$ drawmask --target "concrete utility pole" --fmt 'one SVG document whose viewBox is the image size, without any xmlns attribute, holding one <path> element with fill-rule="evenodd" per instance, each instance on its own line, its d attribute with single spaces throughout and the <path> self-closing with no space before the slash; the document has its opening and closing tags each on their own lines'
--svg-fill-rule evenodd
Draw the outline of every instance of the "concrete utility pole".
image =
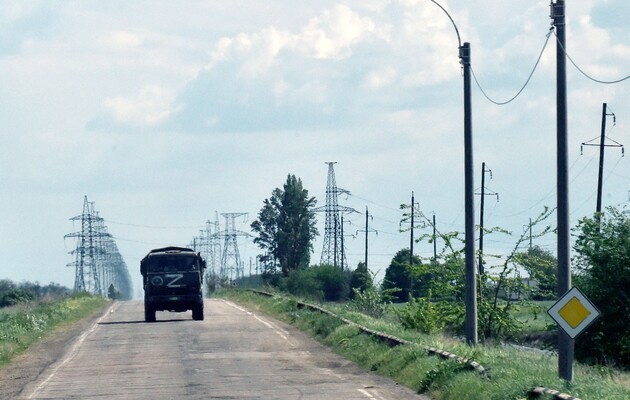
<svg viewBox="0 0 630 400">
<path fill-rule="evenodd" d="M 481 193 L 474 193 L 481 195 L 481 205 L 479 213 L 479 275 L 484 275 L 483 260 L 483 216 L 486 202 L 485 201 L 486 196 L 497 196 L 497 201 L 499 201 L 499 194 L 494 192 L 486 193 L 486 172 L 490 172 L 490 179 L 492 179 L 492 172 L 490 168 L 486 168 L 486 164 L 484 161 L 481 165 Z"/>
<path fill-rule="evenodd" d="M 478 260 L 479 267 L 479 275 L 484 275 L 483 248 L 484 224 L 485 196 L 487 195 L 496 196 L 498 202 L 498 193 L 493 192 L 489 193 L 486 193 L 485 180 L 485 175 L 487 171 L 490 175 L 491 180 L 492 178 L 492 171 L 486 167 L 486 163 L 483 161 L 482 166 L 481 193 L 476 193 L 481 196 L 480 205 L 480 218 L 479 241 L 479 262 Z"/>
<path fill-rule="evenodd" d="M 411 219 L 410 240 L 410 250 L 409 265 L 412 266 L 413 264 L 414 242 L 414 226 L 415 202 L 414 193 L 412 190 L 411 205 Z"/>
<path fill-rule="evenodd" d="M 432 217 L 433 229 L 433 261 L 436 262 L 437 262 L 437 249 L 436 230 L 436 218 L 434 213 Z"/>
<path fill-rule="evenodd" d="M 465 154 L 464 158 L 465 172 L 465 250 L 466 292 L 465 296 L 466 302 L 466 340 L 468 344 L 474 345 L 478 342 L 477 323 L 477 287 L 475 257 L 474 218 L 474 193 L 472 123 L 471 77 L 470 65 L 471 67 L 471 54 L 470 43 L 465 42 L 460 50 L 460 57 L 464 72 L 464 150 Z"/>
<path fill-rule="evenodd" d="M 602 204 L 602 197 L 603 177 L 604 155 L 606 122 L 607 108 L 607 103 L 603 103 L 602 116 L 601 128 L 600 151 L 599 164 L 597 193 L 596 212 L 599 213 L 601 212 Z"/>
<path fill-rule="evenodd" d="M 465 326 L 466 340 L 468 344 L 474 345 L 478 342 L 477 325 L 477 287 L 475 257 L 474 228 L 474 191 L 472 125 L 471 75 L 471 52 L 470 43 L 466 42 L 462 44 L 458 29 L 449 13 L 435 0 L 430 0 L 435 4 L 447 15 L 453 26 L 457 35 L 459 47 L 459 56 L 463 71 L 464 95 L 464 159 L 465 181 L 465 282 L 466 291 L 465 296 L 466 311 Z"/>
<path fill-rule="evenodd" d="M 620 147 L 622 152 L 622 157 L 624 154 L 624 149 L 623 145 L 611 139 L 610 140 L 615 144 L 606 144 L 606 137 L 605 133 L 606 129 L 606 116 L 613 116 L 613 125 L 616 124 L 616 117 L 614 113 L 608 111 L 607 103 L 603 103 L 601 123 L 601 133 L 599 139 L 599 144 L 591 143 L 597 139 L 595 139 L 581 144 L 581 152 L 584 146 L 596 146 L 600 147 L 597 193 L 596 211 L 598 220 L 602 209 L 603 174 L 605 147 Z"/>
<path fill-rule="evenodd" d="M 366 206 L 365 217 L 365 230 L 361 230 L 357 231 L 357 235 L 360 232 L 365 232 L 365 267 L 368 268 L 368 234 L 371 232 L 375 232 L 378 236 L 378 231 L 373 229 L 369 228 L 369 219 L 373 217 L 368 213 L 368 209 Z"/>
<path fill-rule="evenodd" d="M 558 297 L 564 295 L 571 287 L 570 246 L 569 195 L 568 166 L 568 154 L 567 139 L 568 135 L 567 120 L 566 53 L 566 33 L 565 0 L 557 0 L 551 3 L 551 13 L 552 23 L 556 30 L 557 41 L 556 48 L 557 64 L 556 68 L 557 82 L 557 233 L 558 241 L 557 245 L 558 267 Z M 559 330 L 558 346 L 559 364 L 559 376 L 570 383 L 573 379 L 574 341 L 563 330 Z"/>
</svg>

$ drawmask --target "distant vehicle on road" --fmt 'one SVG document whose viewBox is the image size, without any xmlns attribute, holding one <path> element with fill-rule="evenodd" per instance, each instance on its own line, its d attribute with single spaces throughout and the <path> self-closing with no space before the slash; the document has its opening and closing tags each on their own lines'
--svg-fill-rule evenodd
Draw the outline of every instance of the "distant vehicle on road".
<svg viewBox="0 0 630 400">
<path fill-rule="evenodd" d="M 204 320 L 203 295 L 202 291 L 204 271 L 206 267 L 205 261 L 200 254 L 189 248 L 172 246 L 152 250 L 140 261 L 140 270 L 143 277 L 145 322 L 156 322 L 156 311 L 183 312 L 191 309 L 193 320 Z"/>
</svg>

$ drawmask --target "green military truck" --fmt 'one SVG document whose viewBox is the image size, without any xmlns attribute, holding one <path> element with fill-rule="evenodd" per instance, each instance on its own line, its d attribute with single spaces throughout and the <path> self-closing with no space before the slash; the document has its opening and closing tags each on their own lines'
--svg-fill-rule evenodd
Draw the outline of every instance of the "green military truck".
<svg viewBox="0 0 630 400">
<path fill-rule="evenodd" d="M 203 295 L 202 291 L 204 270 L 206 265 L 200 254 L 189 248 L 177 247 L 165 247 L 152 250 L 141 260 L 140 269 L 143 277 L 145 322 L 156 322 L 156 311 L 183 312 L 191 309 L 193 320 L 204 320 Z"/>
</svg>

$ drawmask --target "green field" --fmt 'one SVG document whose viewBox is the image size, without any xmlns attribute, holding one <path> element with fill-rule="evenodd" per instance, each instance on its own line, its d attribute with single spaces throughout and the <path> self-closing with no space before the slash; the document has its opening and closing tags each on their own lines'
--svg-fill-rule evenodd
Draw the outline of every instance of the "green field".
<svg viewBox="0 0 630 400">
<path fill-rule="evenodd" d="M 105 298 L 85 295 L 78 295 L 51 302 L 33 302 L 0 309 L 0 365 L 6 364 L 16 355 L 22 352 L 35 342 L 49 334 L 59 327 L 75 322 L 100 310 L 109 302 Z"/>
</svg>

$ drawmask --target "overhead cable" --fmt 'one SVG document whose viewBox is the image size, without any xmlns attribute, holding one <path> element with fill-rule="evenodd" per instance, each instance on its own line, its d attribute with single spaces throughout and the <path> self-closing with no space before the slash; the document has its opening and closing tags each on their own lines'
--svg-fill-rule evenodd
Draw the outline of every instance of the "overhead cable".
<svg viewBox="0 0 630 400">
<path fill-rule="evenodd" d="M 478 87 L 484 96 L 488 100 L 494 104 L 499 105 L 505 105 L 511 102 L 517 98 L 523 91 L 529 83 L 534 73 L 538 66 L 548 42 L 553 29 L 550 29 L 546 36 L 546 39 L 534 66 L 523 86 L 521 88 L 513 97 L 506 101 L 497 101 L 489 97 L 479 82 L 479 81 L 471 65 L 471 70 L 475 81 Z"/>
<path fill-rule="evenodd" d="M 556 40 L 562 51 L 570 61 L 577 70 L 581 73 L 587 78 L 595 82 L 602 84 L 614 84 L 619 83 L 628 79 L 630 79 L 630 75 L 624 77 L 620 79 L 608 81 L 601 80 L 594 78 L 581 69 L 570 56 L 560 42 L 561 41 Z M 557 34 L 555 38 L 557 39 Z M 555 36 L 555 31 L 554 34 Z"/>
</svg>

